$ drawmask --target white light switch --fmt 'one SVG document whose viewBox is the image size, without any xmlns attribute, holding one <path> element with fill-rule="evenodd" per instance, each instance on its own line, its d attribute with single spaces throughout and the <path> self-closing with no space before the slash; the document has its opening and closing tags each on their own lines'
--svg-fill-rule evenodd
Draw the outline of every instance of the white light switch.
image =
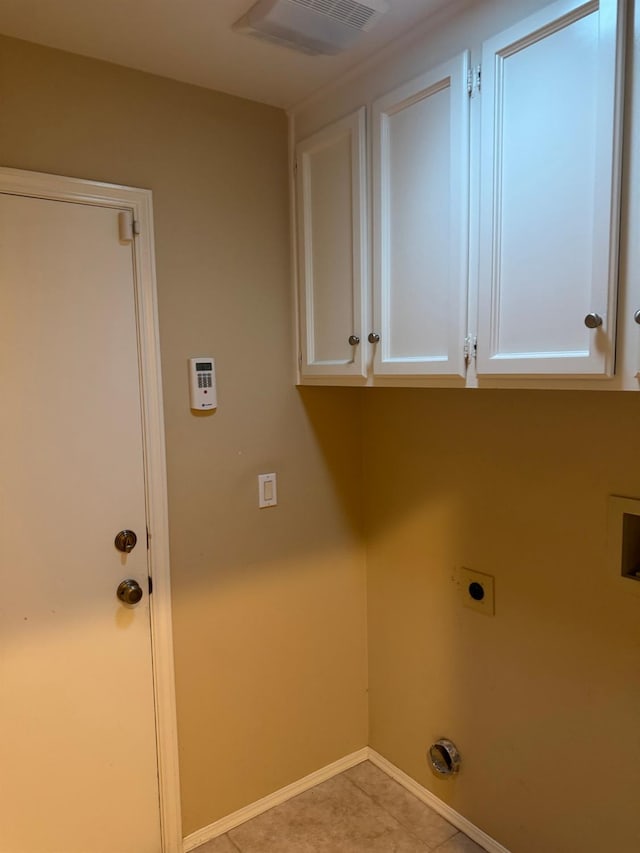
<svg viewBox="0 0 640 853">
<path fill-rule="evenodd" d="M 277 505 L 277 477 L 275 473 L 263 474 L 258 475 L 259 489 L 259 507 L 262 508 Z"/>
</svg>

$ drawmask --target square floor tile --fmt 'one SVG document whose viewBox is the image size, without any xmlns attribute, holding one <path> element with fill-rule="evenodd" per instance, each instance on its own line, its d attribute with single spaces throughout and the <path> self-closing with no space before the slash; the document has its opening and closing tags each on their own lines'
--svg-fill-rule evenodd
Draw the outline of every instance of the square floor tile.
<svg viewBox="0 0 640 853">
<path fill-rule="evenodd" d="M 377 806 L 367 794 L 343 776 L 337 776 L 231 831 L 229 837 L 242 853 L 429 853 L 432 849 L 405 829 L 392 815 Z"/>
<path fill-rule="evenodd" d="M 366 761 L 345 772 L 345 776 L 372 798 L 374 802 L 390 814 L 406 829 L 433 849 L 456 834 L 457 830 L 446 820 L 370 762 Z"/>
</svg>

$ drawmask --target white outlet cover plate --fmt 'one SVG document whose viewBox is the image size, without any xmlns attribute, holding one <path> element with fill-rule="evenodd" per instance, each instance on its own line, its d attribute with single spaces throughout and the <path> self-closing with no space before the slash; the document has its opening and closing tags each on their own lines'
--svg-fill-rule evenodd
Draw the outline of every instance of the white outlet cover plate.
<svg viewBox="0 0 640 853">
<path fill-rule="evenodd" d="M 495 580 L 493 576 L 475 571 L 462 567 L 458 573 L 458 580 L 464 606 L 482 613 L 489 616 L 495 616 Z M 480 584 L 484 591 L 484 597 L 480 600 L 474 600 L 469 591 L 469 587 L 474 583 Z"/>
</svg>

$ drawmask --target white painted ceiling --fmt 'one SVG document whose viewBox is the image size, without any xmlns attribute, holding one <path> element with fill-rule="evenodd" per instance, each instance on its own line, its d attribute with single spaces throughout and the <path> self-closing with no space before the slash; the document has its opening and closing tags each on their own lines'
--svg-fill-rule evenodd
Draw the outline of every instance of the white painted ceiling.
<svg viewBox="0 0 640 853">
<path fill-rule="evenodd" d="M 0 33 L 22 39 L 111 62 L 266 103 L 287 108 L 306 98 L 417 25 L 436 10 L 451 4 L 451 0 L 390 0 L 390 10 L 371 31 L 364 33 L 353 48 L 337 56 L 309 56 L 231 31 L 231 25 L 253 5 L 254 0 L 0 0 Z"/>
</svg>

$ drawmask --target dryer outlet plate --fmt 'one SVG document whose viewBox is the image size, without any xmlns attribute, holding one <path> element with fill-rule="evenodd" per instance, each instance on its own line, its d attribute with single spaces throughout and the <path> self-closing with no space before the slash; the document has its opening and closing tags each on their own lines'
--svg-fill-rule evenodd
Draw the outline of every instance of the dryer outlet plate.
<svg viewBox="0 0 640 853">
<path fill-rule="evenodd" d="M 458 573 L 460 592 L 462 596 L 464 606 L 489 616 L 495 616 L 495 580 L 493 576 L 461 567 Z"/>
</svg>

